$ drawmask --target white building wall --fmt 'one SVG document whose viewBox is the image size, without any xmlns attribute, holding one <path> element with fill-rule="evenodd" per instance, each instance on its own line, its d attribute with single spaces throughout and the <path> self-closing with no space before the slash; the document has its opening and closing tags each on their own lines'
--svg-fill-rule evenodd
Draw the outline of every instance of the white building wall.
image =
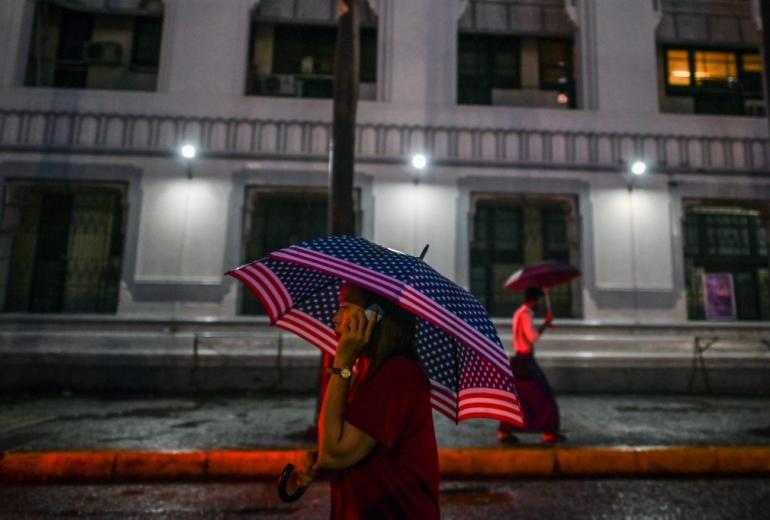
<svg viewBox="0 0 770 520">
<path fill-rule="evenodd" d="M 667 181 L 700 168 L 726 178 L 765 168 L 766 120 L 759 118 L 659 114 L 654 32 L 660 19 L 659 2 L 634 0 L 586 0 L 565 3 L 576 25 L 579 51 L 582 110 L 456 106 L 456 24 L 465 2 L 441 0 L 380 0 L 371 2 L 380 20 L 379 101 L 359 103 L 360 142 L 359 165 L 371 176 L 370 201 L 362 209 L 374 217 L 370 237 L 384 245 L 416 254 L 429 242 L 428 261 L 446 276 L 467 284 L 467 232 L 458 232 L 467 193 L 458 185 L 466 178 L 487 177 L 490 186 L 510 185 L 551 178 L 553 187 L 567 181 L 589 186 L 580 220 L 584 279 L 583 306 L 585 319 L 686 319 L 679 250 L 672 247 L 682 224 L 670 208 L 677 203 Z M 233 315 L 237 306 L 233 284 L 222 285 L 222 272 L 237 262 L 238 241 L 239 213 L 233 210 L 234 174 L 254 165 L 272 164 L 276 183 L 305 182 L 279 172 L 285 170 L 310 172 L 325 183 L 330 100 L 243 97 L 251 0 L 166 0 L 158 93 L 144 93 L 22 88 L 23 61 L 33 2 L 27 0 L 0 1 L 0 31 L 6 44 L 0 50 L 0 110 L 110 114 L 157 114 L 169 120 L 155 145 L 140 144 L 150 130 L 135 126 L 136 142 L 127 145 L 117 123 L 99 146 L 101 157 L 96 159 L 84 148 L 77 149 L 77 158 L 96 163 L 129 163 L 141 170 L 138 239 L 132 260 L 135 266 L 121 296 L 120 313 L 178 311 L 176 302 L 143 300 L 136 286 L 155 284 L 185 295 L 185 288 L 221 287 L 221 294 L 208 303 L 187 303 L 188 313 Z M 180 139 L 174 135 L 174 122 L 211 117 L 211 139 L 201 145 L 205 158 L 195 161 L 193 181 L 186 181 L 184 169 L 172 155 Z M 34 120 L 30 150 L 19 152 L 16 140 L 21 122 L 8 117 L 0 134 L 0 146 L 8 146 L 0 161 L 48 161 L 47 144 L 36 147 Z M 432 164 L 417 186 L 407 165 L 409 154 L 433 147 Z M 628 191 L 627 163 L 639 157 L 651 162 L 651 174 Z M 265 127 L 256 149 L 250 123 L 269 119 L 298 123 L 284 130 Z M 85 136 L 69 143 L 66 129 L 58 147 L 92 146 Z M 186 139 L 199 139 L 198 120 L 184 133 Z M 228 142 L 229 128 L 237 134 L 233 143 Z M 706 155 L 713 164 L 697 164 Z"/>
</svg>

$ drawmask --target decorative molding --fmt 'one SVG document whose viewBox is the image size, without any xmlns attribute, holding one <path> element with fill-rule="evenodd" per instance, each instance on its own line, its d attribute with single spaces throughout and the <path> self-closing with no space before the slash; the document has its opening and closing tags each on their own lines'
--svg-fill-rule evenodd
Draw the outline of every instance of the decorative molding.
<svg viewBox="0 0 770 520">
<path fill-rule="evenodd" d="M 550 130 L 521 128 L 438 126 L 363 123 L 357 126 L 356 155 L 359 163 L 404 163 L 416 142 L 433 158 L 433 164 L 452 166 L 536 168 L 595 171 L 621 171 L 633 158 L 644 157 L 655 171 L 680 173 L 750 174 L 765 177 L 770 173 L 770 152 L 767 138 L 672 134 L 651 134 L 572 130 Z M 0 110 L 0 151 L 127 156 L 173 157 L 180 142 L 191 140 L 199 144 L 202 156 L 212 159 L 326 161 L 332 126 L 326 121 L 192 117 L 188 116 L 22 110 Z"/>
<path fill-rule="evenodd" d="M 565 10 L 568 16 L 577 28 L 580 26 L 580 22 L 578 13 L 577 8 L 577 0 L 564 0 L 564 4 Z"/>
<path fill-rule="evenodd" d="M 464 15 L 470 4 L 470 0 L 457 0 L 457 14 L 456 19 L 459 23 L 459 21 Z"/>
<path fill-rule="evenodd" d="M 662 0 L 652 0 L 652 8 L 655 18 L 655 23 L 654 27 L 658 27 L 663 19 L 663 15 Z"/>
</svg>

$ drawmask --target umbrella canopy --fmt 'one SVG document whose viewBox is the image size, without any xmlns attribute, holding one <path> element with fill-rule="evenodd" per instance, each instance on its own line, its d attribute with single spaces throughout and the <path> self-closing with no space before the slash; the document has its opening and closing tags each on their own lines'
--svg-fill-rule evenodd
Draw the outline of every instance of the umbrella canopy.
<svg viewBox="0 0 770 520">
<path fill-rule="evenodd" d="M 332 318 L 339 307 L 339 290 L 344 282 L 353 283 L 389 299 L 416 315 L 416 346 L 431 383 L 431 400 L 434 408 L 456 422 L 473 418 L 490 418 L 523 426 L 523 418 L 516 395 L 508 358 L 486 311 L 470 293 L 444 277 L 419 258 L 380 246 L 362 238 L 350 236 L 334 236 L 309 241 L 274 252 L 262 259 L 226 272 L 243 283 L 260 299 L 269 316 L 272 324 L 298 335 L 325 352 L 334 355 L 337 344 Z"/>
<path fill-rule="evenodd" d="M 568 282 L 581 275 L 580 271 L 569 265 L 552 262 L 545 262 L 524 267 L 513 273 L 504 284 L 507 289 L 515 291 L 521 291 L 533 286 L 545 289 L 557 285 Z"/>
</svg>

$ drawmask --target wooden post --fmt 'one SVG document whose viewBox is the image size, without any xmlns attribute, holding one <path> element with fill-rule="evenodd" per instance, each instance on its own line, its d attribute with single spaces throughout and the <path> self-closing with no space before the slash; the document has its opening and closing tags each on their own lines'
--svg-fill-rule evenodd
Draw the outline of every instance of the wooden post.
<svg viewBox="0 0 770 520">
<path fill-rule="evenodd" d="M 353 204 L 353 183 L 355 159 L 355 142 L 356 118 L 359 84 L 360 54 L 359 23 L 359 0 L 340 0 L 338 6 L 338 25 L 335 54 L 334 73 L 334 95 L 332 141 L 330 145 L 330 180 L 328 226 L 330 235 L 355 235 L 355 218 Z M 331 355 L 322 353 L 316 409 L 317 418 L 329 378 L 326 369 L 334 364 Z"/>
<path fill-rule="evenodd" d="M 762 26 L 762 38 L 763 46 L 762 51 L 763 89 L 766 115 L 770 126 L 770 0 L 760 0 L 760 14 Z"/>
</svg>

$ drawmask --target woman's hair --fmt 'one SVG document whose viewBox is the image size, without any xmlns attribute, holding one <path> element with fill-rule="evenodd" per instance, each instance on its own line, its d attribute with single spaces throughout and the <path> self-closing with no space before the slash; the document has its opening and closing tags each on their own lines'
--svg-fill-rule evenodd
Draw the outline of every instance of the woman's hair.
<svg viewBox="0 0 770 520">
<path fill-rule="evenodd" d="M 367 382 L 387 360 L 394 356 L 403 356 L 415 360 L 422 368 L 417 351 L 415 339 L 415 316 L 395 303 L 366 289 L 348 283 L 348 292 L 352 286 L 357 293 L 353 299 L 356 304 L 362 305 L 365 309 L 374 304 L 379 305 L 382 309 L 382 320 L 376 324 L 369 342 L 364 347 L 363 354 L 370 358 L 370 365 L 366 377 Z"/>
</svg>

